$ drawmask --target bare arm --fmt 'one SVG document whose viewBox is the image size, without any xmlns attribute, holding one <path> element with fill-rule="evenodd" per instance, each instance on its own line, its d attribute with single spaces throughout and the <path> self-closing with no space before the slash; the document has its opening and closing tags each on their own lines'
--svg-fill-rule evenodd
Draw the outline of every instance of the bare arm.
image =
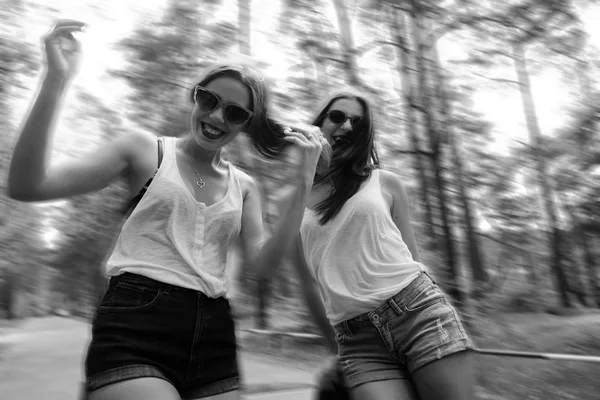
<svg viewBox="0 0 600 400">
<path fill-rule="evenodd" d="M 65 159 L 52 163 L 49 159 L 48 136 L 45 143 L 41 140 L 44 135 L 37 135 L 24 131 L 17 142 L 11 162 L 8 181 L 8 193 L 10 197 L 22 201 L 41 201 L 68 197 L 101 189 L 107 186 L 114 179 L 125 174 L 130 163 L 132 137 L 121 137 L 83 156 Z"/>
<path fill-rule="evenodd" d="M 68 83 L 73 76 L 79 59 L 78 45 L 71 33 L 81 30 L 84 24 L 76 21 L 65 20 L 58 22 L 52 31 L 45 39 L 45 44 L 48 66 L 37 97 L 24 123 L 15 146 L 9 170 L 8 183 L 8 195 L 12 198 L 23 201 L 47 200 L 71 196 L 103 188 L 113 179 L 124 172 L 128 165 L 127 139 L 119 139 L 86 156 L 53 165 L 50 162 L 52 135 L 60 106 L 65 94 Z"/>
<path fill-rule="evenodd" d="M 305 258 L 300 235 L 298 235 L 292 247 L 292 262 L 299 277 L 303 295 L 307 305 L 316 323 L 327 342 L 329 348 L 335 355 L 337 352 L 337 344 L 335 338 L 335 334 L 327 317 L 320 293 L 319 294 L 318 285 L 311 274 Z"/>
<path fill-rule="evenodd" d="M 264 233 L 262 225 L 262 217 L 259 194 L 256 185 L 253 181 L 244 200 L 241 237 L 243 249 L 251 271 L 255 278 L 262 281 L 268 280 L 274 268 L 279 266 L 287 249 L 291 250 L 291 260 L 300 278 L 303 296 L 318 326 L 326 340 L 329 349 L 335 354 L 337 353 L 337 345 L 335 339 L 335 334 L 327 318 L 317 285 L 310 273 L 303 254 L 301 239 L 297 231 L 286 229 L 287 218 L 281 217 L 278 226 L 274 229 L 270 239 L 264 242 Z M 289 241 L 294 241 L 292 246 L 284 245 Z M 298 218 L 298 215 L 290 215 L 291 219 Z M 304 202 L 300 208 L 304 211 Z"/>
<path fill-rule="evenodd" d="M 292 187 L 291 193 L 287 196 L 277 221 L 269 238 L 265 240 L 262 225 L 262 215 L 258 190 L 254 181 L 248 177 L 248 193 L 245 197 L 242 220 L 242 242 L 251 271 L 260 279 L 272 272 L 273 268 L 277 268 L 300 227 L 304 214 L 305 207 L 311 190 L 317 162 L 322 150 L 322 145 L 320 141 L 321 133 L 318 127 L 305 126 L 287 130 L 284 139 L 290 143 L 289 152 L 290 160 L 296 160 L 296 164 L 293 165 L 294 175 L 291 179 L 296 182 Z"/>
<path fill-rule="evenodd" d="M 242 213 L 241 241 L 243 254 L 243 259 L 246 261 L 255 260 L 261 247 L 265 239 L 265 235 L 263 225 L 262 211 L 259 192 L 256 182 L 250 177 L 244 174 L 242 178 L 245 190 Z M 254 272 L 253 265 L 249 272 Z"/>
<path fill-rule="evenodd" d="M 244 180 L 248 189 L 244 199 L 241 234 L 242 246 L 249 270 L 258 279 L 264 279 L 279 266 L 298 230 L 304 213 L 304 207 L 309 189 L 305 185 L 301 184 L 295 187 L 287 205 L 282 211 L 278 220 L 270 236 L 266 238 L 263 226 L 261 205 L 258 189 L 254 180 L 246 175 Z"/>
<path fill-rule="evenodd" d="M 416 240 L 414 234 L 410 217 L 410 202 L 404 185 L 398 176 L 388 171 L 380 171 L 384 188 L 391 198 L 392 202 L 391 207 L 391 213 L 393 221 L 401 232 L 402 238 L 410 251 L 415 261 L 420 262 L 420 257 Z"/>
</svg>

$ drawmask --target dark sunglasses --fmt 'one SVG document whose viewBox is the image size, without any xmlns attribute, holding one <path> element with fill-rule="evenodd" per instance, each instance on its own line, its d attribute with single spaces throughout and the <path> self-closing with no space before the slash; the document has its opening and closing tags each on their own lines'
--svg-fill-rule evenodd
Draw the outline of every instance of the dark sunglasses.
<svg viewBox="0 0 600 400">
<path fill-rule="evenodd" d="M 245 108 L 237 104 L 229 102 L 222 102 L 219 96 L 213 92 L 201 86 L 196 86 L 194 92 L 194 101 L 201 111 L 208 113 L 214 111 L 219 107 L 223 107 L 223 116 L 226 121 L 234 125 L 244 125 L 252 118 L 253 113 Z"/>
<path fill-rule="evenodd" d="M 342 124 L 346 122 L 346 120 L 350 119 L 352 128 L 354 129 L 358 129 L 363 121 L 363 118 L 359 116 L 350 117 L 345 114 L 342 110 L 335 110 L 328 111 L 327 116 L 330 121 L 335 124 Z"/>
</svg>

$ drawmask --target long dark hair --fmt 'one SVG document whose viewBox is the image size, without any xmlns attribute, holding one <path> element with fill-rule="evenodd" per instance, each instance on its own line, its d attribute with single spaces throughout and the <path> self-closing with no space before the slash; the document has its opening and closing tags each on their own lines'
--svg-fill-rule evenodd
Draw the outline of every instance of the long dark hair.
<svg viewBox="0 0 600 400">
<path fill-rule="evenodd" d="M 273 158 L 278 155 L 287 144 L 283 139 L 283 133 L 284 125 L 279 123 L 269 116 L 270 103 L 270 95 L 265 80 L 259 72 L 253 67 L 244 63 L 228 63 L 211 68 L 201 80 L 192 87 L 189 93 L 189 99 L 194 104 L 194 90 L 197 85 L 205 86 L 212 81 L 220 77 L 229 77 L 239 81 L 246 85 L 251 91 L 251 102 L 250 109 L 254 114 L 252 118 L 243 129 L 249 136 L 253 145 L 260 154 L 268 158 Z"/>
<path fill-rule="evenodd" d="M 363 182 L 370 177 L 372 169 L 379 168 L 379 158 L 374 143 L 373 113 L 367 98 L 361 94 L 347 91 L 335 94 L 324 105 L 311 124 L 321 127 L 332 105 L 337 101 L 342 99 L 355 100 L 361 104 L 364 114 L 360 127 L 349 133 L 350 143 L 333 145 L 333 155 L 329 171 L 325 175 L 316 177 L 316 183 L 329 179 L 333 182 L 333 189 L 331 194 L 316 206 L 316 211 L 320 216 L 320 223 L 325 224 L 335 217 L 342 208 L 346 201 L 356 194 Z"/>
</svg>

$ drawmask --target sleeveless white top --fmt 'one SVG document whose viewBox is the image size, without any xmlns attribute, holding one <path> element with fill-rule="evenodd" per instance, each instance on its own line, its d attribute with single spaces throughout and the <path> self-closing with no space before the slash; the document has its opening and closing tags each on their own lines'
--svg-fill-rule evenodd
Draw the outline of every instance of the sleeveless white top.
<svg viewBox="0 0 600 400">
<path fill-rule="evenodd" d="M 200 291 L 213 298 L 225 295 L 227 284 L 226 269 L 228 253 L 231 244 L 240 233 L 243 201 L 243 193 L 237 176 L 239 172 L 231 163 L 227 163 L 229 171 L 227 192 L 223 199 L 210 206 L 197 201 L 184 183 L 178 168 L 176 158 L 176 138 L 165 138 L 163 160 L 147 191 L 124 224 L 111 255 L 107 262 L 107 273 L 112 276 L 128 272 L 138 274 L 163 282 Z"/>
<path fill-rule="evenodd" d="M 379 170 L 373 170 L 365 185 L 344 204 L 338 215 L 324 225 L 319 224 L 320 215 L 307 207 L 300 230 L 305 258 L 313 276 L 317 282 L 324 301 L 328 318 L 333 325 L 372 310 L 400 291 L 413 281 L 425 267 L 420 263 L 413 260 L 412 255 L 404 242 L 400 231 L 392 219 L 390 209 L 383 197 L 380 186 Z"/>
</svg>

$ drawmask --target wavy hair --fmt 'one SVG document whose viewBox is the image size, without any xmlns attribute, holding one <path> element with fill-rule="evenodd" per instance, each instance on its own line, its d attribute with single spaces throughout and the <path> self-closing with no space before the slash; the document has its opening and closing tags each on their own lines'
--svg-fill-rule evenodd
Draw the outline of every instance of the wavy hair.
<svg viewBox="0 0 600 400">
<path fill-rule="evenodd" d="M 229 77 L 237 80 L 246 85 L 251 90 L 251 102 L 250 109 L 254 115 L 242 129 L 248 134 L 253 145 L 260 154 L 268 158 L 273 158 L 280 154 L 281 150 L 285 147 L 286 143 L 283 139 L 283 125 L 275 121 L 269 116 L 270 102 L 270 95 L 264 78 L 254 67 L 244 63 L 237 62 L 224 64 L 211 68 L 205 76 L 192 87 L 189 93 L 189 99 L 194 104 L 194 90 L 197 85 L 205 86 L 215 79 L 222 77 Z"/>
<path fill-rule="evenodd" d="M 348 144 L 334 144 L 330 170 L 326 174 L 317 177 L 316 182 L 331 179 L 333 186 L 332 194 L 316 205 L 316 211 L 320 216 L 320 223 L 325 224 L 336 216 L 348 200 L 357 193 L 362 183 L 370 176 L 373 169 L 379 168 L 380 164 L 374 141 L 375 134 L 372 109 L 366 96 L 353 91 L 343 91 L 335 94 L 328 99 L 314 118 L 312 124 L 321 127 L 329 111 L 336 101 L 343 99 L 354 100 L 360 103 L 363 109 L 363 119 L 359 128 L 349 133 L 351 140 Z"/>
</svg>

